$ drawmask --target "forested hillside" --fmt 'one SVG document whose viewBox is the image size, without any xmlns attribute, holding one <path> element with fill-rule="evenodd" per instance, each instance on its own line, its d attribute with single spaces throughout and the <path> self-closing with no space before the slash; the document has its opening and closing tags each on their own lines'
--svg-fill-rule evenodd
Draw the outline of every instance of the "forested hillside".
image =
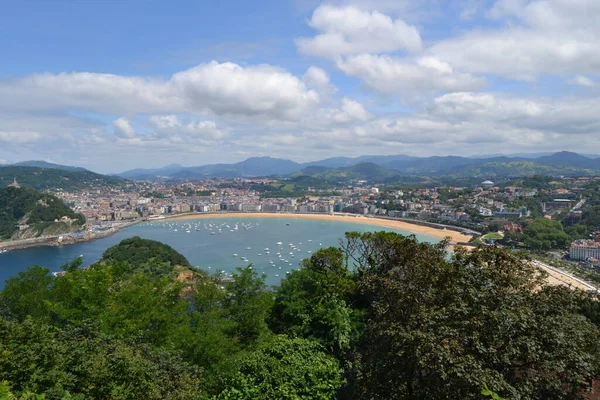
<svg viewBox="0 0 600 400">
<path fill-rule="evenodd" d="M 159 243 L 130 238 L 106 253 L 103 261 L 86 269 L 78 269 L 80 259 L 65 267 L 65 276 L 55 277 L 42 267 L 34 267 L 7 282 L 0 296 L 0 389 L 18 396 L 42 394 L 48 399 L 484 399 L 484 386 L 506 399 L 582 399 L 593 378 L 600 376 L 600 304 L 595 297 L 563 287 L 545 287 L 543 273 L 508 251 L 494 247 L 448 253 L 447 243 L 420 243 L 413 237 L 382 233 L 348 233 L 340 248 L 321 249 L 285 278 L 279 287 L 269 289 L 253 267 L 238 269 L 231 279 L 175 264 L 186 259 Z M 156 262 L 168 267 L 150 270 L 146 266 Z"/>
<path fill-rule="evenodd" d="M 12 183 L 15 177 L 20 185 L 40 190 L 51 189 L 62 189 L 68 191 L 87 189 L 91 189 L 110 186 L 115 187 L 124 186 L 126 182 L 125 180 L 95 173 L 87 170 L 79 171 L 71 171 L 54 168 L 44 168 L 24 166 L 0 166 L 0 188 L 5 187 Z"/>
<path fill-rule="evenodd" d="M 58 234 L 68 232 L 73 228 L 79 227 L 85 223 L 85 216 L 75 213 L 58 198 L 50 194 L 44 194 L 32 189 L 8 187 L 0 190 L 0 239 L 8 239 L 19 233 L 15 227 L 20 224 L 23 225 L 28 225 L 27 231 L 34 236 L 38 236 L 46 231 L 50 230 Z M 55 223 L 55 220 L 60 220 L 64 215 L 75 222 L 64 222 Z"/>
</svg>

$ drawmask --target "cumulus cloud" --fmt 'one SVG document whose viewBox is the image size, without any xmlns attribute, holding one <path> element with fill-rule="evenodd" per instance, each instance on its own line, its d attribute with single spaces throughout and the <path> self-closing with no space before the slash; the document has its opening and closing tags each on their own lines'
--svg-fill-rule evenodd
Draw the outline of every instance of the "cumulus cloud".
<svg viewBox="0 0 600 400">
<path fill-rule="evenodd" d="M 245 67 L 232 63 L 210 62 L 175 74 L 168 80 L 151 79 L 142 77 L 131 77 L 109 74 L 84 73 L 40 74 L 16 79 L 0 80 L 0 106 L 4 109 L 53 110 L 69 108 L 114 114 L 157 113 L 183 113 L 255 116 L 264 116 L 277 119 L 292 119 L 319 105 L 319 96 L 315 91 L 309 90 L 300 79 L 282 69 L 267 65 Z"/>
<path fill-rule="evenodd" d="M 114 121 L 113 122 L 114 132 L 116 136 L 123 138 L 132 138 L 136 137 L 136 133 L 134 129 L 131 125 L 128 119 L 121 117 Z"/>
<path fill-rule="evenodd" d="M 509 22 L 509 27 L 469 31 L 459 36 L 439 41 L 428 49 L 429 53 L 467 72 L 476 73 L 494 74 L 518 80 L 534 81 L 544 74 L 600 74 L 600 26 L 597 22 L 600 14 L 600 2 L 593 0 L 536 0 L 532 1 L 510 0 L 499 0 L 488 13 L 489 18 L 503 22 Z"/>
<path fill-rule="evenodd" d="M 377 11 L 366 11 L 350 6 L 337 7 L 328 5 L 322 5 L 315 10 L 308 24 L 320 33 L 313 38 L 299 38 L 295 40 L 300 52 L 306 54 L 322 57 L 334 57 L 346 54 L 391 52 L 399 50 L 404 50 L 412 52 L 419 51 L 422 45 L 420 35 L 417 29 L 400 19 L 394 19 Z"/>
<path fill-rule="evenodd" d="M 333 95 L 338 89 L 330 82 L 329 74 L 324 70 L 314 66 L 310 66 L 302 78 L 303 80 L 308 86 L 317 90 L 319 94 L 327 98 Z"/>
<path fill-rule="evenodd" d="M 403 94 L 411 96 L 416 93 L 422 93 L 439 90 L 449 92 L 479 89 L 485 85 L 485 80 L 468 74 L 454 71 L 451 65 L 432 57 L 422 57 L 413 62 L 385 55 L 360 54 L 362 55 L 351 56 L 337 63 L 338 67 L 348 75 L 360 78 L 369 87 L 385 94 Z"/>
<path fill-rule="evenodd" d="M 201 121 L 185 123 L 179 120 L 179 118 L 175 115 L 166 115 L 164 116 L 151 116 L 148 120 L 149 122 L 159 134 L 178 136 L 182 135 L 209 140 L 224 139 L 227 135 L 227 131 L 218 127 L 214 121 L 205 120 Z"/>
<path fill-rule="evenodd" d="M 37 141 L 41 138 L 41 134 L 39 132 L 17 131 L 11 131 L 13 132 L 5 131 L 0 131 L 0 142 L 8 145 L 13 144 L 27 144 L 32 143 Z"/>
<path fill-rule="evenodd" d="M 307 126 L 316 126 L 325 127 L 332 124 L 346 124 L 352 122 L 356 122 L 365 121 L 373 117 L 362 105 L 362 104 L 357 101 L 344 97 L 340 102 L 339 107 L 326 109 L 322 109 L 313 117 L 309 118 Z"/>
<path fill-rule="evenodd" d="M 581 86 L 590 87 L 591 87 L 595 86 L 595 82 L 591 79 L 587 77 L 579 75 L 570 80 L 570 83 Z"/>
</svg>

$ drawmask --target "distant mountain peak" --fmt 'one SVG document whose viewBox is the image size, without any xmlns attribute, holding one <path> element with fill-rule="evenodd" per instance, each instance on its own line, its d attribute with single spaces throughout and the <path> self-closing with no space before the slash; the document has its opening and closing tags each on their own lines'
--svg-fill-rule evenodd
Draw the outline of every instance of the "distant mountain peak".
<svg viewBox="0 0 600 400">
<path fill-rule="evenodd" d="M 57 164 L 41 160 L 28 160 L 30 161 L 25 161 L 14 163 L 8 165 L 15 166 L 31 167 L 46 168 L 56 169 L 75 172 L 78 171 L 88 171 L 86 168 L 79 167 Z"/>
</svg>

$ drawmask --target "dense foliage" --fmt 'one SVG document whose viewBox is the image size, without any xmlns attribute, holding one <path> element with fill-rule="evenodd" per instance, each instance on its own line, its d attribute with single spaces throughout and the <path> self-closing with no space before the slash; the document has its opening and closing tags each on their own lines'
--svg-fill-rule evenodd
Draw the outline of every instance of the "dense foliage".
<svg viewBox="0 0 600 400">
<path fill-rule="evenodd" d="M 87 269 L 76 268 L 77 262 L 64 267 L 68 272 L 57 278 L 41 267 L 34 267 L 7 282 L 0 296 L 0 356 L 1 391 L 13 393 L 16 398 L 34 392 L 47 398 L 176 399 L 481 399 L 484 392 L 512 399 L 579 399 L 600 371 L 600 302 L 585 293 L 543 285 L 544 274 L 513 254 L 495 247 L 448 253 L 446 241 L 438 244 L 419 243 L 414 237 L 383 233 L 348 233 L 341 248 L 322 249 L 303 262 L 301 269 L 291 272 L 273 292 L 253 268 L 239 269 L 230 279 L 185 267 L 170 248 L 134 237 L 106 252 L 114 255 Z M 157 262 L 171 268 L 151 268 Z"/>
<path fill-rule="evenodd" d="M 565 232 L 562 225 L 559 221 L 542 218 L 538 218 L 527 224 L 523 232 L 523 241 L 528 248 L 539 250 L 545 250 L 563 248 L 567 247 L 571 241 L 571 237 Z"/>
<path fill-rule="evenodd" d="M 78 225 L 85 223 L 85 217 L 74 212 L 59 199 L 55 196 L 38 192 L 32 189 L 8 187 L 0 190 L 0 239 L 8 239 L 14 234 L 16 225 L 22 223 L 30 225 L 48 223 L 52 222 L 64 216 L 76 220 Z"/>
<path fill-rule="evenodd" d="M 138 269 L 159 274 L 170 272 L 174 266 L 178 266 L 191 267 L 189 261 L 179 253 L 167 245 L 153 240 L 145 239 L 136 236 L 131 238 L 125 239 L 118 244 L 106 250 L 103 254 L 101 258 L 97 263 L 101 265 L 118 265 Z"/>
<path fill-rule="evenodd" d="M 124 185 L 126 181 L 122 179 L 99 174 L 87 170 L 81 171 L 70 171 L 53 168 L 45 168 L 21 166 L 0 166 L 0 188 L 5 187 L 13 182 L 15 177 L 20 185 L 37 189 L 37 190 L 54 189 L 61 189 L 69 191 L 102 187 L 119 187 Z"/>
</svg>

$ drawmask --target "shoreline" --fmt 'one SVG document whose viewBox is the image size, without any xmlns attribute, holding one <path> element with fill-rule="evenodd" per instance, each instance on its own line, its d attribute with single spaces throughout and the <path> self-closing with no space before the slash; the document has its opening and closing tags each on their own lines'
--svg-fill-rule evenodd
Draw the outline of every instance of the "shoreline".
<svg viewBox="0 0 600 400">
<path fill-rule="evenodd" d="M 148 219 L 147 222 L 174 220 L 197 219 L 226 218 L 269 218 L 292 219 L 307 219 L 329 221 L 339 221 L 397 229 L 438 239 L 443 239 L 450 236 L 451 245 L 465 245 L 473 237 L 451 229 L 444 229 L 421 225 L 393 219 L 372 217 L 366 217 L 361 215 L 347 214 L 332 214 L 302 213 L 266 213 L 225 212 L 221 213 L 191 213 L 166 216 L 164 218 Z"/>
<path fill-rule="evenodd" d="M 113 235 L 121 230 L 145 221 L 144 219 L 137 219 L 139 220 L 130 221 L 103 231 L 85 232 L 80 236 L 75 234 L 72 232 L 59 235 L 37 237 L 37 238 L 22 239 L 9 241 L 0 242 L 0 250 L 11 251 L 29 248 L 49 246 L 53 247 L 91 241 L 108 237 Z"/>
<path fill-rule="evenodd" d="M 144 222 L 193 219 L 228 218 L 269 218 L 292 219 L 307 219 L 327 221 L 339 221 L 390 228 L 427 236 L 431 238 L 441 240 L 449 236 L 451 246 L 459 246 L 472 247 L 468 242 L 472 236 L 459 232 L 456 227 L 449 226 L 448 229 L 423 225 L 390 218 L 367 217 L 362 215 L 350 214 L 289 213 L 233 212 L 198 213 L 193 212 L 165 216 L 161 218 L 143 218 L 128 222 L 109 230 L 97 232 L 87 232 L 80 236 L 75 236 L 73 233 L 53 236 L 0 242 L 0 250 L 8 251 L 29 248 L 47 246 L 57 246 L 85 242 L 112 236 L 121 230 L 133 225 Z M 59 241 L 59 237 L 64 238 Z"/>
</svg>

